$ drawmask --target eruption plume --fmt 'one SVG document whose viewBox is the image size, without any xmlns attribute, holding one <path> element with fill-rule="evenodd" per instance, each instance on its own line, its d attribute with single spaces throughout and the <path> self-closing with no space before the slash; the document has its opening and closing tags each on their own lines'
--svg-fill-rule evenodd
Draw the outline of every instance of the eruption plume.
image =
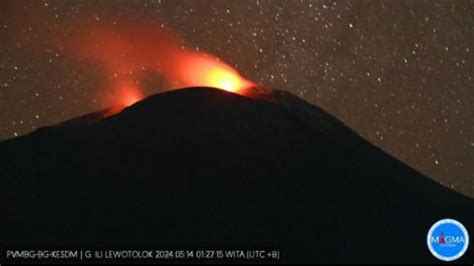
<svg viewBox="0 0 474 266">
<path fill-rule="evenodd" d="M 164 85 L 169 89 L 192 86 L 205 86 L 218 88 L 235 93 L 245 94 L 250 87 L 255 87 L 254 83 L 242 77 L 237 70 L 214 55 L 189 48 L 177 34 L 155 21 L 153 23 L 145 20 L 139 21 L 122 18 L 118 20 L 103 17 L 92 20 L 82 21 L 65 21 L 61 30 L 67 29 L 66 34 L 55 31 L 43 32 L 40 39 L 45 39 L 56 49 L 62 51 L 62 54 L 71 58 L 100 66 L 103 87 L 101 91 L 105 101 L 118 105 L 128 106 L 141 99 L 145 96 L 140 80 L 144 72 L 154 73 L 162 78 L 165 84 L 159 84 L 155 86 Z M 16 32 L 27 24 L 43 23 L 52 15 L 38 7 L 34 6 L 19 12 L 35 12 L 36 16 L 30 16 L 26 14 L 15 14 L 16 17 L 27 18 L 18 21 Z M 40 51 L 45 49 L 44 44 L 36 43 L 32 40 L 26 47 Z M 31 17 L 40 17 L 42 22 L 27 21 Z M 36 14 L 43 11 L 41 15 Z"/>
<path fill-rule="evenodd" d="M 164 77 L 169 88 L 193 86 L 206 86 L 219 88 L 231 92 L 238 93 L 256 84 L 244 78 L 232 67 L 221 60 L 217 57 L 207 53 L 194 51 L 186 47 L 178 36 L 163 27 L 149 24 L 130 22 L 125 23 L 119 27 L 114 27 L 112 23 L 104 23 L 98 25 L 94 24 L 89 32 L 82 30 L 74 34 L 68 50 L 72 51 L 74 56 L 98 62 L 104 66 L 107 84 L 120 90 L 125 96 L 121 96 L 122 103 L 129 104 L 140 98 L 140 87 L 135 83 L 142 70 L 147 69 L 158 73 Z"/>
</svg>

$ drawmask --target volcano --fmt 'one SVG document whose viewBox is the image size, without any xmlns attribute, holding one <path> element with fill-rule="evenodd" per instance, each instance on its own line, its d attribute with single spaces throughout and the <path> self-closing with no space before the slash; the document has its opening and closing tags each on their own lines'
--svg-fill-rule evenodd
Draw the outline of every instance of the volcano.
<svg viewBox="0 0 474 266">
<path fill-rule="evenodd" d="M 411 262 L 434 263 L 440 262 L 429 252 L 426 242 L 427 233 L 432 224 L 443 218 L 455 219 L 468 226 L 474 224 L 474 201 L 433 181 L 371 144 L 335 118 L 318 108 L 286 92 L 275 90 L 252 98 L 212 88 L 187 88 L 154 95 L 109 116 L 111 109 L 40 129 L 28 135 L 0 143 L 1 178 L 0 185 L 2 216 L 0 220 L 0 238 L 2 247 L 181 247 L 202 249 L 272 247 L 281 250 L 281 262 L 392 262 Z M 473 263 L 472 245 L 457 262 Z"/>
</svg>

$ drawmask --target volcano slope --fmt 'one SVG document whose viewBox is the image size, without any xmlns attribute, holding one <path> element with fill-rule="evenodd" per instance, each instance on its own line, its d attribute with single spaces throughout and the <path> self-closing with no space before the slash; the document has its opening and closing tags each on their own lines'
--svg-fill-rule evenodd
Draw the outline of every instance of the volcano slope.
<svg viewBox="0 0 474 266">
<path fill-rule="evenodd" d="M 2 216 L 0 223 L 1 246 L 108 247 L 152 247 L 225 248 L 274 247 L 280 249 L 282 262 L 439 262 L 429 252 L 426 242 L 427 233 L 431 225 L 442 218 L 454 218 L 468 227 L 474 224 L 474 201 L 431 180 L 367 142 L 343 124 L 320 109 L 286 92 L 274 91 L 256 98 L 249 98 L 212 88 L 189 88 L 154 95 L 125 109 L 118 114 L 104 118 L 98 113 L 53 126 L 40 129 L 28 135 L 0 143 L 1 181 L 0 187 Z M 459 262 L 474 262 L 473 251 L 471 246 Z"/>
</svg>

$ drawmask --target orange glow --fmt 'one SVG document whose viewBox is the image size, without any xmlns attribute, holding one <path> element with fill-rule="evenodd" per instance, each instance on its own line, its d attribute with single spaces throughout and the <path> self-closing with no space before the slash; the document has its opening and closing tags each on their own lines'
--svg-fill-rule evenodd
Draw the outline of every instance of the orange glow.
<svg viewBox="0 0 474 266">
<path fill-rule="evenodd" d="M 141 100 L 141 99 L 142 98 L 135 94 L 128 93 L 123 96 L 123 104 L 126 106 L 130 106 L 137 102 Z"/>
<path fill-rule="evenodd" d="M 175 88 L 204 86 L 217 88 L 240 94 L 247 94 L 250 88 L 255 86 L 254 83 L 244 78 L 231 66 L 213 55 L 187 48 L 179 36 L 168 29 L 163 27 L 158 27 L 153 23 L 128 21 L 124 19 L 121 23 L 120 31 L 109 21 L 103 20 L 90 26 L 90 31 L 79 31 L 72 36 L 67 49 L 73 56 L 102 64 L 104 72 L 105 87 L 115 93 L 118 89 L 119 94 L 113 94 L 114 104 L 128 106 L 144 98 L 143 88 L 138 83 L 146 71 L 156 72 L 165 79 L 166 84 L 157 84 L 157 86 L 165 86 L 170 89 Z"/>
<path fill-rule="evenodd" d="M 233 68 L 216 57 L 209 54 L 188 52 L 181 52 L 176 58 L 174 67 L 169 69 L 169 73 L 165 76 L 172 78 L 169 82 L 181 87 L 192 86 L 201 86 L 212 87 L 222 89 L 230 92 L 242 94 L 245 89 L 254 86 L 254 83 L 244 78 Z"/>
<path fill-rule="evenodd" d="M 215 68 L 217 69 L 211 69 L 206 77 L 209 86 L 220 88 L 227 91 L 232 92 L 236 92 L 243 86 L 242 82 L 239 77 L 236 73 L 232 73 L 223 69 Z"/>
<path fill-rule="evenodd" d="M 138 87 L 132 84 L 129 84 L 125 83 L 120 85 L 118 93 L 119 93 L 118 98 L 118 104 L 122 106 L 126 107 L 130 106 L 139 101 L 144 97 Z"/>
<path fill-rule="evenodd" d="M 68 34 L 59 36 L 53 31 L 41 31 L 41 38 L 34 38 L 27 42 L 25 47 L 37 51 L 52 50 L 61 51 L 61 55 L 80 62 L 86 62 L 98 70 L 100 84 L 94 97 L 94 102 L 98 102 L 101 106 L 108 105 L 124 105 L 128 106 L 144 98 L 146 94 L 152 94 L 153 84 L 148 84 L 147 88 L 143 87 L 141 81 L 157 74 L 161 78 L 156 86 L 157 92 L 167 89 L 202 86 L 213 87 L 247 96 L 255 93 L 255 83 L 243 78 L 231 64 L 227 64 L 215 56 L 188 47 L 180 35 L 168 28 L 153 15 L 153 19 L 143 18 L 138 21 L 124 16 L 113 17 L 101 16 L 100 20 L 80 19 L 75 18 L 70 20 L 65 19 L 58 27 L 58 33 L 64 27 Z M 31 1 L 31 7 L 18 9 L 12 17 L 19 19 L 13 21 L 12 25 L 5 29 L 7 40 L 13 45 L 22 41 L 23 35 L 21 30 L 27 26 L 42 23 L 50 23 L 47 18 L 53 18 L 54 14 L 48 9 L 41 8 L 35 6 L 37 1 Z M 95 7 L 91 6 L 90 12 L 95 12 Z M 48 40 L 48 42 L 40 42 L 36 40 Z M 34 9 L 34 16 L 29 13 Z"/>
<path fill-rule="evenodd" d="M 85 21 L 81 23 L 79 27 L 71 27 L 73 30 L 67 39 L 59 39 L 56 48 L 64 51 L 65 55 L 94 64 L 99 64 L 101 70 L 102 88 L 99 88 L 101 101 L 107 105 L 120 105 L 129 106 L 145 97 L 145 89 L 141 84 L 142 78 L 157 74 L 163 78 L 164 83 L 156 84 L 157 89 L 169 89 L 187 87 L 213 87 L 240 94 L 247 94 L 255 84 L 241 76 L 235 68 L 213 55 L 203 52 L 188 48 L 180 36 L 169 29 L 162 26 L 155 21 L 134 21 L 122 18 L 119 27 L 114 26 L 115 21 L 104 18 L 97 22 L 90 23 Z M 149 90 L 146 94 L 153 93 Z"/>
</svg>

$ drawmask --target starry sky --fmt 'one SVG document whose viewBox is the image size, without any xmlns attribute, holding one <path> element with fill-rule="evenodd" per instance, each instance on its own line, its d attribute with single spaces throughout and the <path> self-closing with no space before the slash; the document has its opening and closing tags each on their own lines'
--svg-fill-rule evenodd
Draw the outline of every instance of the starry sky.
<svg viewBox="0 0 474 266">
<path fill-rule="evenodd" d="M 107 24 L 118 32 L 138 31 L 145 23 L 147 28 L 166 29 L 177 35 L 180 44 L 196 51 L 205 51 L 224 60 L 249 79 L 270 88 L 286 90 L 326 110 L 344 122 L 365 138 L 397 158 L 448 187 L 474 198 L 474 89 L 473 72 L 474 1 L 347 1 L 249 0 L 95 1 L 0 1 L 0 140 L 23 135 L 43 126 L 52 124 L 113 105 L 114 87 L 104 86 L 103 61 L 83 57 L 72 50 L 80 49 L 82 43 L 73 37 L 78 34 L 92 34 L 95 25 Z M 144 91 L 145 96 L 163 91 L 169 87 L 160 75 L 143 67 L 140 75 L 133 75 L 133 82 Z M 96 30 L 97 42 L 103 37 Z M 73 39 L 75 49 L 68 46 Z"/>
</svg>

